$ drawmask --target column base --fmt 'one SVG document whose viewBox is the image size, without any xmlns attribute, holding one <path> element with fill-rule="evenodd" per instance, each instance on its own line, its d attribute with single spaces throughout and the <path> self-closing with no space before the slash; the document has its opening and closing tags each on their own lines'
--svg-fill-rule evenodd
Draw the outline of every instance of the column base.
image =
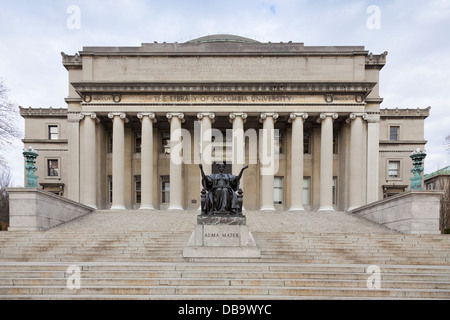
<svg viewBox="0 0 450 320">
<path fill-rule="evenodd" d="M 260 211 L 276 211 L 275 207 L 273 206 L 265 206 L 261 207 Z"/>
<path fill-rule="evenodd" d="M 178 205 L 170 205 L 168 209 L 166 209 L 170 211 L 177 210 L 182 210 L 180 211 L 184 210 L 182 206 Z"/>
<path fill-rule="evenodd" d="M 306 210 L 302 207 L 293 207 L 289 209 L 290 212 L 295 211 L 299 211 L 306 212 Z"/>
<path fill-rule="evenodd" d="M 110 210 L 126 210 L 125 206 L 121 205 L 115 205 L 111 206 Z"/>
<path fill-rule="evenodd" d="M 151 205 L 141 205 L 139 209 L 140 210 L 155 210 L 155 208 Z"/>
<path fill-rule="evenodd" d="M 335 209 L 331 206 L 322 206 L 324 207 L 320 207 L 318 210 L 319 212 L 322 211 L 335 211 Z"/>
</svg>

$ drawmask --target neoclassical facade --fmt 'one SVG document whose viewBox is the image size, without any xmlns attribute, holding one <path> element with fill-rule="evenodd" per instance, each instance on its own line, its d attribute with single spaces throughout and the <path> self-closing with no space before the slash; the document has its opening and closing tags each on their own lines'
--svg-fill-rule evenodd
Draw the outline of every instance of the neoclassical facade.
<svg viewBox="0 0 450 320">
<path fill-rule="evenodd" d="M 38 174 L 42 188 L 99 209 L 146 209 L 195 210 L 199 209 L 201 184 L 199 163 L 203 163 L 206 174 L 215 170 L 214 162 L 226 162 L 228 171 L 237 174 L 245 164 L 249 166 L 241 183 L 245 210 L 306 210 L 313 211 L 350 209 L 378 200 L 389 193 L 402 192 L 408 188 L 411 164 L 408 159 L 410 152 L 425 145 L 423 123 L 430 109 L 380 109 L 379 74 L 386 62 L 386 53 L 375 55 L 358 46 L 308 47 L 301 43 L 262 43 L 249 39 L 226 34 L 199 38 L 185 43 L 161 43 L 143 44 L 139 47 L 86 47 L 75 55 L 62 54 L 64 66 L 69 74 L 67 108 L 55 109 L 21 108 L 21 114 L 26 120 L 25 144 L 33 146 L 39 153 Z M 419 130 L 411 130 L 411 124 Z"/>
</svg>

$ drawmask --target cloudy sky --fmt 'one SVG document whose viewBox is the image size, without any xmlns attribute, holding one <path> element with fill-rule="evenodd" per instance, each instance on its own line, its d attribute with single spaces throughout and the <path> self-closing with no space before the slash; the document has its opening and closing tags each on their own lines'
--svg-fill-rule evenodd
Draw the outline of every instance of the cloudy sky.
<svg viewBox="0 0 450 320">
<path fill-rule="evenodd" d="M 388 63 L 381 72 L 381 95 L 384 99 L 382 108 L 424 108 L 431 105 L 431 116 L 425 121 L 425 137 L 428 141 L 425 171 L 430 172 L 450 164 L 450 152 L 445 150 L 445 137 L 450 134 L 450 0 L 394 0 L 390 1 L 322 0 L 225 0 L 167 0 L 161 1 L 139 0 L 0 0 L 0 78 L 9 89 L 9 97 L 12 102 L 23 107 L 65 107 L 64 99 L 67 95 L 67 72 L 62 65 L 60 53 L 74 54 L 86 46 L 138 46 L 146 42 L 183 42 L 206 34 L 227 33 L 250 37 L 263 42 L 303 42 L 306 46 L 319 45 L 362 45 L 376 55 L 388 50 Z M 18 142 L 15 152 L 0 150 L 9 154 L 14 175 L 13 183 L 17 185 L 23 184 L 21 146 Z"/>
</svg>

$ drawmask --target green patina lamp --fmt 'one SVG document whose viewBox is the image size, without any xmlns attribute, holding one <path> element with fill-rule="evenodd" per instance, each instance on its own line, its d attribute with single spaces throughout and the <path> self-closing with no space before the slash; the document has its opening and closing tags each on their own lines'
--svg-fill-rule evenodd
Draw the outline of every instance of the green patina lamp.
<svg viewBox="0 0 450 320">
<path fill-rule="evenodd" d="M 38 153 L 31 147 L 28 147 L 30 148 L 24 150 L 23 154 L 26 160 L 26 166 L 25 164 L 27 182 L 26 187 L 27 188 L 35 188 L 39 187 L 37 182 L 38 176 L 35 175 L 35 171 L 38 169 L 35 165 L 36 159 L 38 157 Z"/>
<path fill-rule="evenodd" d="M 413 161 L 413 169 L 410 170 L 414 174 L 414 178 L 410 178 L 411 184 L 410 190 L 422 190 L 422 175 L 421 175 L 424 169 L 423 165 L 423 161 L 426 156 L 425 150 L 421 151 L 419 147 L 416 150 L 412 152 L 411 156 L 410 156 Z"/>
</svg>

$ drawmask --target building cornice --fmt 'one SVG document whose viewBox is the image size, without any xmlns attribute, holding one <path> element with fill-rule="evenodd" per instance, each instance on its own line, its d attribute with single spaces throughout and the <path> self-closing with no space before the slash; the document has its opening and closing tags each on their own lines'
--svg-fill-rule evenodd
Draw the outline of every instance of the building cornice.
<svg viewBox="0 0 450 320">
<path fill-rule="evenodd" d="M 381 70 L 384 66 L 386 63 L 386 57 L 388 54 L 387 50 L 385 52 L 379 55 L 374 55 L 373 53 L 369 53 L 366 57 L 365 64 L 365 68 L 368 69 L 374 69 Z"/>
<path fill-rule="evenodd" d="M 376 84 L 375 82 L 247 82 L 232 82 L 228 83 L 220 82 L 195 83 L 181 82 L 96 82 L 72 82 L 71 84 L 79 95 L 83 97 L 87 94 L 112 94 L 114 95 L 128 93 L 137 94 L 152 94 L 175 93 L 181 94 L 200 93 L 206 94 L 211 93 L 230 94 L 243 93 L 250 94 L 254 93 L 261 94 L 362 94 L 365 98 L 372 90 Z"/>
<path fill-rule="evenodd" d="M 50 139 L 22 139 L 22 142 L 25 144 L 46 144 L 55 145 L 68 144 L 68 139 L 49 140 Z"/>
<path fill-rule="evenodd" d="M 62 60 L 62 62 L 64 66 L 67 70 L 71 70 L 82 69 L 82 59 L 80 55 L 78 53 L 74 55 L 68 55 L 63 52 L 61 52 Z"/>
<path fill-rule="evenodd" d="M 383 118 L 397 118 L 402 117 L 400 118 L 409 117 L 413 117 L 417 118 L 418 117 L 426 119 L 430 114 L 431 107 L 426 107 L 428 108 L 419 108 L 413 109 L 405 108 L 407 109 L 393 108 L 388 108 L 380 109 L 380 117 Z"/>
<path fill-rule="evenodd" d="M 191 41 L 184 43 L 144 43 L 139 47 L 85 47 L 79 53 L 79 57 L 90 56 L 115 56 L 119 57 L 128 56 L 138 56 L 142 57 L 149 56 L 170 56 L 174 57 L 199 56 L 299 56 L 350 56 L 361 55 L 366 56 L 369 52 L 362 46 L 306 46 L 302 43 L 287 42 L 275 43 L 246 42 L 234 41 L 210 41 L 206 42 L 200 41 Z"/>
<path fill-rule="evenodd" d="M 19 107 L 21 117 L 31 117 L 35 116 L 39 117 L 41 116 L 66 118 L 68 113 L 68 109 L 66 108 L 30 108 L 32 107 L 27 108 Z"/>
<path fill-rule="evenodd" d="M 396 141 L 388 140 L 381 140 L 379 141 L 380 145 L 384 144 L 385 145 L 419 145 L 426 144 L 427 142 L 427 140 L 394 140 Z"/>
</svg>

